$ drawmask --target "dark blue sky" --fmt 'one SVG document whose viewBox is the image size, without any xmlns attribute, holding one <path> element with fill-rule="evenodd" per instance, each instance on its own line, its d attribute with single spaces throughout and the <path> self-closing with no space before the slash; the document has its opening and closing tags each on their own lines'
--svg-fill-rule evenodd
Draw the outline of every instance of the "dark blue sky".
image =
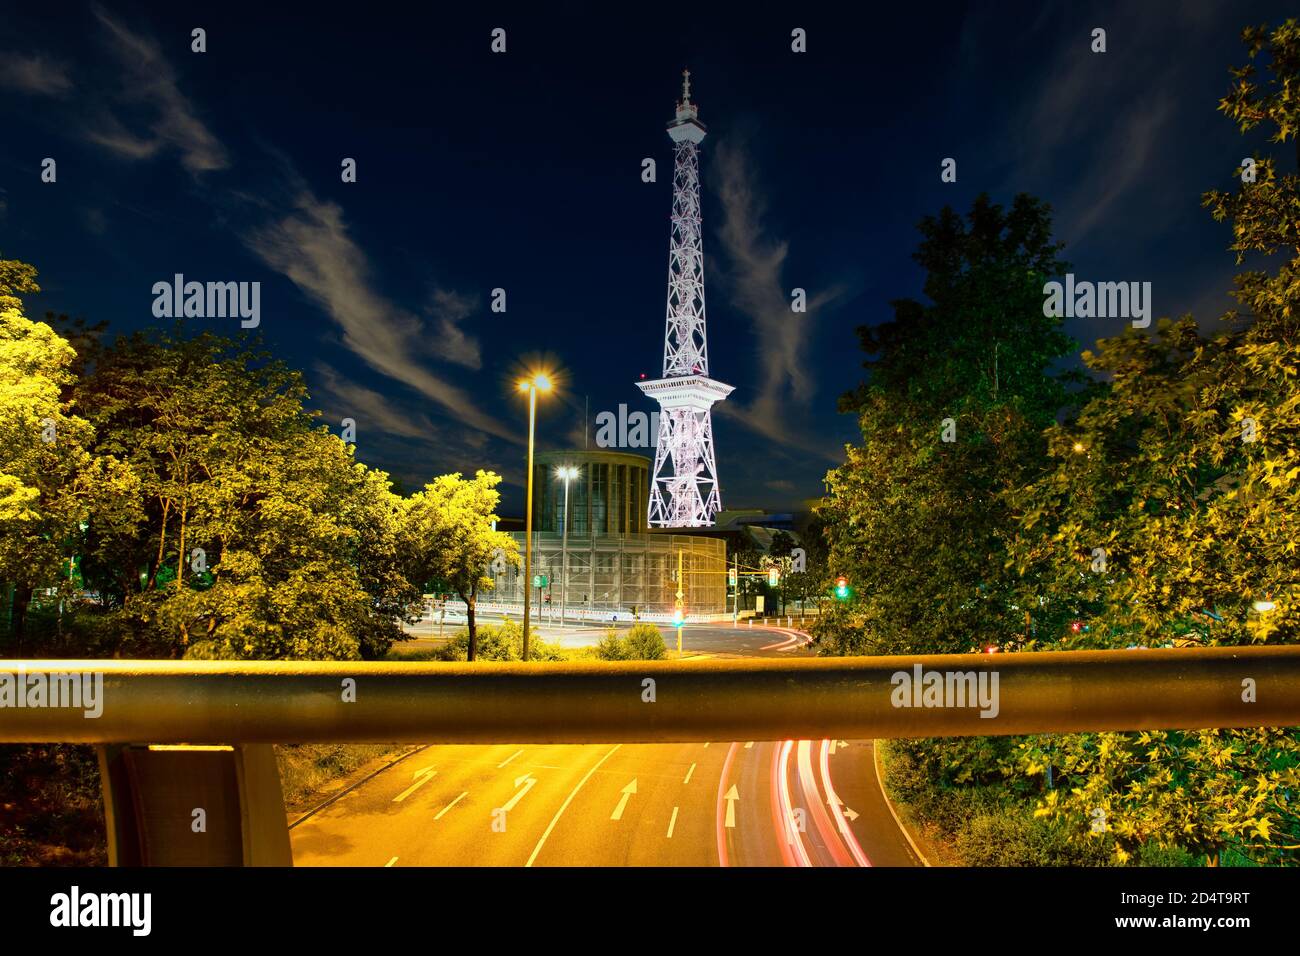
<svg viewBox="0 0 1300 956">
<path fill-rule="evenodd" d="M 526 409 L 509 386 L 522 361 L 546 354 L 565 371 L 565 393 L 541 404 L 539 448 L 582 445 L 584 396 L 592 411 L 650 408 L 632 383 L 660 373 L 671 195 L 671 145 L 665 133 L 686 65 L 709 133 L 703 147 L 706 280 L 712 376 L 737 387 L 714 417 L 724 505 L 779 510 L 814 494 L 857 428 L 834 405 L 861 377 L 854 327 L 890 318 L 890 299 L 920 295 L 921 275 L 911 260 L 917 220 L 949 203 L 963 211 L 981 190 L 1004 202 L 1024 189 L 1056 208 L 1056 233 L 1080 279 L 1152 281 L 1156 316 L 1192 312 L 1206 325 L 1225 309 L 1234 268 L 1226 233 L 1199 205 L 1203 190 L 1224 186 L 1251 147 L 1214 108 L 1244 53 L 1237 35 L 1247 23 L 1275 23 L 1290 12 L 1285 3 L 1028 3 L 909 5 L 726 5 L 555 5 L 542 13 L 496 5 L 488 12 L 402 3 L 280 10 L 271 4 L 0 5 L 0 255 L 35 263 L 45 292 L 28 304 L 34 318 L 51 309 L 128 330 L 153 324 L 151 286 L 179 272 L 196 280 L 261 281 L 262 336 L 273 353 L 304 372 L 326 421 L 358 420 L 358 456 L 416 486 L 439 472 L 491 467 L 507 476 L 505 512 L 519 510 Z M 1123 327 L 1117 320 L 1074 320 L 1067 328 L 1084 346 Z M 789 311 L 789 290 L 803 286 L 814 306 L 803 316 Z M 940 182 L 940 159 L 958 159 L 958 183 Z M 358 183 L 340 182 L 342 157 L 358 159 Z M 491 28 L 507 29 L 507 53 L 489 52 Z M 57 159 L 58 183 L 40 183 L 40 161 Z M 208 53 L 191 53 L 191 28 L 206 28 Z M 807 30 L 808 53 L 790 52 L 792 28 Z M 1092 28 L 1107 29 L 1107 53 L 1090 52 Z M 488 311 L 494 287 L 507 290 L 507 313 Z M 642 158 L 657 159 L 658 182 L 641 182 Z M 195 320 L 234 334 L 236 320 Z"/>
</svg>

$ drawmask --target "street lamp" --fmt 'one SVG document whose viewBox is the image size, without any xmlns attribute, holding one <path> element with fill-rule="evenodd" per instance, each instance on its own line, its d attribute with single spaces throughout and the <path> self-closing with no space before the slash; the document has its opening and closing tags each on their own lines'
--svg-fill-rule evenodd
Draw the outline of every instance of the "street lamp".
<svg viewBox="0 0 1300 956">
<path fill-rule="evenodd" d="M 556 477 L 564 481 L 564 499 L 562 539 L 562 594 L 560 623 L 562 629 L 565 624 L 565 613 L 567 605 L 567 539 L 569 523 L 569 499 L 570 481 L 579 477 L 579 470 L 573 466 L 561 466 L 556 468 L 555 473 Z"/>
<path fill-rule="evenodd" d="M 532 511 L 535 425 L 537 393 L 551 392 L 553 386 L 550 377 L 542 372 L 537 372 L 532 377 L 518 381 L 518 391 L 529 394 L 529 424 L 527 454 L 527 472 L 525 546 L 526 551 L 523 602 L 523 630 L 522 657 L 525 662 L 529 659 L 530 592 L 532 580 Z"/>
</svg>

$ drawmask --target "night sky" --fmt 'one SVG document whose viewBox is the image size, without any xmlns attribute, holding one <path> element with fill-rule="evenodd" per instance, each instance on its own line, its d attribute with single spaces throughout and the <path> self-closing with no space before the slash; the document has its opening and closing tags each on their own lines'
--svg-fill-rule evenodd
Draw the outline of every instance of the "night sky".
<svg viewBox="0 0 1300 956">
<path fill-rule="evenodd" d="M 303 372 L 326 423 L 356 418 L 358 458 L 389 471 L 412 490 L 438 473 L 491 468 L 505 475 L 503 513 L 521 511 L 526 406 L 510 387 L 520 369 L 543 356 L 563 371 L 564 391 L 540 403 L 538 449 L 583 446 L 583 413 L 629 408 L 652 411 L 633 382 L 661 374 L 673 152 L 666 133 L 686 66 L 708 135 L 701 154 L 711 376 L 737 388 L 714 416 L 724 506 L 783 510 L 822 492 L 822 477 L 858 432 L 835 400 L 861 379 L 855 327 L 890 319 L 890 299 L 920 295 L 922 276 L 911 260 L 918 220 L 949 203 L 963 212 L 982 190 L 1004 204 L 1023 189 L 1053 204 L 1056 232 L 1079 279 L 1152 282 L 1156 317 L 1191 312 L 1207 327 L 1228 307 L 1234 264 L 1226 231 L 1199 206 L 1203 190 L 1226 187 L 1251 146 L 1216 109 L 1232 66 L 1246 62 L 1240 28 L 1295 14 L 1289 3 L 1028 3 L 885 5 L 620 4 L 612 9 L 558 3 L 544 14 L 497 5 L 325 4 L 281 12 L 271 4 L 0 4 L 0 256 L 34 263 L 44 291 L 27 303 L 33 319 L 51 309 L 127 331 L 154 324 L 152 285 L 179 273 L 198 281 L 261 281 L 261 335 L 272 353 Z M 1066 329 L 1085 346 L 1123 329 L 1124 320 L 1070 320 Z M 237 319 L 199 319 L 193 325 L 237 335 Z M 340 182 L 342 158 L 358 160 L 358 183 Z M 809 312 L 790 312 L 792 288 L 807 289 Z M 958 182 L 940 182 L 942 158 L 957 158 Z M 207 29 L 207 53 L 191 53 L 191 28 Z M 492 28 L 507 30 L 507 53 L 489 52 Z M 1092 28 L 1107 29 L 1107 53 L 1090 52 Z M 57 159 L 57 183 L 40 182 L 42 158 Z M 793 28 L 807 30 L 808 53 L 790 52 Z M 507 290 L 507 313 L 488 310 L 494 287 Z M 642 158 L 657 160 L 658 182 L 641 182 Z"/>
</svg>

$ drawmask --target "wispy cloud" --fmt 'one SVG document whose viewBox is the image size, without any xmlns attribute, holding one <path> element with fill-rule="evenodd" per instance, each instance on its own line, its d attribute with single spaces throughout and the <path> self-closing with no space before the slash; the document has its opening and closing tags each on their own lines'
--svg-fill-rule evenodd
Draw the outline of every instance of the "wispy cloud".
<svg viewBox="0 0 1300 956">
<path fill-rule="evenodd" d="M 1165 221 L 1166 215 L 1150 215 L 1149 203 L 1158 201 L 1158 192 L 1151 189 L 1151 171 L 1165 159 L 1190 78 L 1204 68 L 1198 47 L 1213 26 L 1207 5 L 1188 2 L 1154 17 L 1142 5 L 1118 4 L 1089 20 L 1067 7 L 1045 8 L 1022 33 L 1037 35 L 1043 53 L 1033 74 L 1026 76 L 1024 101 L 1010 113 L 1007 125 L 988 130 L 992 139 L 1015 148 L 1016 162 L 999 192 L 1052 192 L 1057 232 L 1073 246 L 1081 245 L 1100 229 L 1115 229 L 1115 221 L 1127 219 L 1137 226 Z M 963 41 L 965 75 L 954 82 L 975 84 L 985 71 L 989 32 L 1003 30 L 1004 15 L 993 7 L 968 16 Z M 1148 60 L 1134 60 L 1167 43 L 1176 34 L 1184 54 L 1166 59 L 1167 64 L 1157 71 Z M 1105 24 L 1108 52 L 1091 52 L 1091 24 Z M 1060 188 L 1061 171 L 1079 169 L 1078 175 L 1065 177 L 1069 190 Z M 1103 109 L 1098 104 L 1134 104 L 1128 109 Z"/>
<path fill-rule="evenodd" d="M 481 350 L 478 340 L 467 334 L 460 325 L 475 312 L 480 301 L 475 297 L 444 289 L 436 289 L 432 295 L 432 312 L 438 323 L 440 351 L 445 360 L 476 370 L 482 367 Z"/>
<path fill-rule="evenodd" d="M 518 434 L 482 410 L 472 395 L 433 373 L 421 358 L 430 354 L 465 365 L 469 347 L 464 337 L 448 342 L 428 333 L 419 317 L 387 299 L 372 286 L 368 256 L 349 235 L 340 206 L 317 198 L 304 187 L 298 194 L 291 214 L 253 230 L 244 238 L 247 245 L 265 264 L 286 276 L 337 323 L 343 334 L 343 343 L 373 369 L 408 386 L 446 410 L 465 425 L 512 442 L 520 441 Z"/>
<path fill-rule="evenodd" d="M 341 376 L 335 368 L 318 362 L 314 367 L 314 378 L 319 383 L 324 401 L 316 401 L 317 405 L 328 405 L 331 411 L 337 412 L 337 421 L 329 422 L 333 427 L 345 417 L 352 417 L 363 429 L 368 426 L 394 436 L 433 444 L 444 438 L 441 428 L 422 413 L 397 407 L 383 394 Z"/>
<path fill-rule="evenodd" d="M 110 46 L 121 65 L 122 86 L 111 93 L 112 106 L 106 105 L 91 122 L 86 134 L 92 142 L 124 158 L 136 160 L 150 158 L 165 149 L 177 151 L 186 170 L 195 175 L 227 168 L 231 164 L 226 149 L 200 118 L 191 102 L 180 90 L 175 72 L 154 39 L 130 29 L 99 6 L 92 10 L 106 31 Z M 144 130 L 133 129 L 118 113 L 119 109 L 131 113 Z"/>
<path fill-rule="evenodd" d="M 0 53 L 0 86 L 30 94 L 59 97 L 71 91 L 73 84 L 66 65 L 39 53 L 25 54 L 14 52 Z"/>
<path fill-rule="evenodd" d="M 752 320 L 755 339 L 761 343 L 759 379 L 755 398 L 747 404 L 730 400 L 719 406 L 719 412 L 737 418 L 753 431 L 782 443 L 838 459 L 839 450 L 821 446 L 809 431 L 792 427 L 800 409 L 806 409 L 817 390 L 808 351 L 815 314 L 843 297 L 847 290 L 842 284 L 809 291 L 806 313 L 794 313 L 784 272 L 789 250 L 788 242 L 769 237 L 762 221 L 767 207 L 753 176 L 744 147 L 723 142 L 714 148 L 711 172 L 724 213 L 717 233 L 729 267 L 721 276 L 730 294 L 731 305 Z"/>
</svg>

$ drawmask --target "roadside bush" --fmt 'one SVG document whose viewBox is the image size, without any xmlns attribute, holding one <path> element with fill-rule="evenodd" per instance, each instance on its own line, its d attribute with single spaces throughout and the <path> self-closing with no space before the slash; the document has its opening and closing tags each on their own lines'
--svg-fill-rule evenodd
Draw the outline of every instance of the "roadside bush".
<svg viewBox="0 0 1300 956">
<path fill-rule="evenodd" d="M 1195 856 L 1180 846 L 1161 847 L 1153 842 L 1141 844 L 1132 863 L 1138 866 L 1161 867 L 1198 867 L 1205 865 L 1205 857 Z"/>
<path fill-rule="evenodd" d="M 1032 817 L 1010 808 L 999 813 L 976 816 L 957 834 L 956 847 L 964 863 L 971 866 L 994 867 L 1104 866 L 1111 864 L 1113 857 L 1112 839 L 1108 834 L 1097 838 L 1080 837 L 1065 826 Z"/>
<path fill-rule="evenodd" d="M 627 660 L 628 648 L 616 630 L 610 629 L 595 648 L 598 659 L 610 661 Z"/>
<path fill-rule="evenodd" d="M 596 647 L 596 656 L 603 660 L 659 660 L 665 658 L 667 650 L 666 645 L 660 632 L 654 625 L 642 623 L 633 626 L 625 635 L 621 635 L 614 629 L 609 630 Z"/>
<path fill-rule="evenodd" d="M 661 633 L 658 628 L 651 624 L 645 623 L 638 623 L 631 628 L 625 638 L 629 659 L 640 660 L 659 660 L 665 658 L 667 649 Z"/>
<path fill-rule="evenodd" d="M 477 631 L 477 659 L 484 661 L 522 661 L 522 626 L 514 621 L 507 621 L 499 626 L 478 626 Z M 468 629 L 461 629 L 438 653 L 438 659 L 446 661 L 466 661 L 468 657 Z M 558 661 L 564 659 L 559 647 L 542 640 L 534 629 L 530 641 L 530 659 L 534 661 Z"/>
</svg>

